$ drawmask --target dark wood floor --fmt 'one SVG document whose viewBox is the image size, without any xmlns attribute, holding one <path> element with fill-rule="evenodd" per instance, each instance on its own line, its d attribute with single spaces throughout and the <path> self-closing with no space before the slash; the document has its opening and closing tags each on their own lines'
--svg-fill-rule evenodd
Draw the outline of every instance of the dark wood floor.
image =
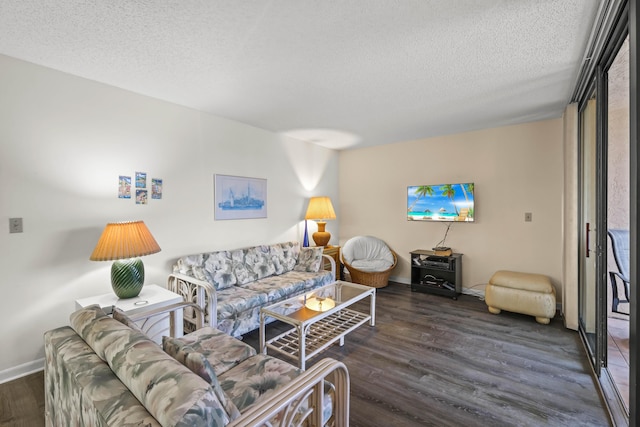
<svg viewBox="0 0 640 427">
<path fill-rule="evenodd" d="M 0 385 L 0 427 L 37 427 L 44 426 L 44 380 L 43 371 L 23 377 L 17 380 L 5 383 Z"/>
<path fill-rule="evenodd" d="M 532 317 L 507 313 L 496 316 L 488 312 L 485 303 L 474 297 L 463 295 L 456 301 L 443 297 L 410 292 L 408 285 L 392 284 L 378 291 L 376 327 L 363 326 L 346 337 L 344 347 L 334 346 L 308 364 L 327 356 L 343 361 L 349 369 L 351 380 L 351 426 L 609 426 L 609 418 L 597 392 L 578 333 L 565 329 L 560 318 L 553 319 L 550 325 L 538 325 Z M 255 332 L 244 337 L 247 343 L 256 346 L 258 337 Z M 281 325 L 272 324 L 271 330 L 283 329 Z"/>
<path fill-rule="evenodd" d="M 311 361 L 309 365 L 326 356 L 343 361 L 349 369 L 351 380 L 351 426 L 599 426 L 609 426 L 608 416 L 596 390 L 578 334 L 563 327 L 561 319 L 555 317 L 549 325 L 538 325 L 532 317 L 502 312 L 498 317 L 487 312 L 485 304 L 474 297 L 464 295 L 457 301 L 442 297 L 411 292 L 406 285 L 393 284 L 377 292 L 377 322 L 374 328 L 363 326 L 348 336 L 343 347 L 335 346 Z M 43 426 L 43 375 L 38 373 L 0 386 L 0 426 Z M 244 336 L 247 343 L 257 346 L 258 336 L 256 332 Z M 272 324 L 268 328 L 272 334 L 282 329 L 282 325 Z"/>
</svg>

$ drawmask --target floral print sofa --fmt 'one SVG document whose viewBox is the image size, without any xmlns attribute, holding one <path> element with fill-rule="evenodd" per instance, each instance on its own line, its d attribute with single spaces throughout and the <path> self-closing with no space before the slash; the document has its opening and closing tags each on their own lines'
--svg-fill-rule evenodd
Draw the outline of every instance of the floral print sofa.
<svg viewBox="0 0 640 427">
<path fill-rule="evenodd" d="M 260 308 L 334 282 L 335 274 L 335 261 L 330 257 L 323 254 L 323 247 L 301 247 L 297 241 L 190 255 L 178 259 L 168 280 L 167 289 L 184 296 L 185 300 L 195 302 L 205 310 L 205 323 L 235 337 L 259 328 L 260 318 Z M 193 330 L 189 323 L 195 314 L 187 309 L 184 314 L 185 322 L 185 330 Z M 331 272 L 322 268 L 325 262 L 330 263 L 332 267 Z"/>
<path fill-rule="evenodd" d="M 60 426 L 197 426 L 326 425 L 348 425 L 349 399 L 349 381 L 346 366 L 332 359 L 323 359 L 304 373 L 288 363 L 267 355 L 257 354 L 253 348 L 214 328 L 206 327 L 180 338 L 165 337 L 162 348 L 125 319 L 120 321 L 107 315 L 96 305 L 77 311 L 71 315 L 71 327 L 61 327 L 45 333 L 45 411 L 47 427 Z"/>
</svg>

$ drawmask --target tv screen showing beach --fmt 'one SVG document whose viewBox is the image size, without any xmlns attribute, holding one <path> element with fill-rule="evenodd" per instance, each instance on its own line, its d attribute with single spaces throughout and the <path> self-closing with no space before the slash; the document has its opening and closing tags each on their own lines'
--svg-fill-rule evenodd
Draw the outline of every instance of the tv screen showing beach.
<svg viewBox="0 0 640 427">
<path fill-rule="evenodd" d="M 417 186 L 409 186 L 407 192 L 407 219 L 411 221 L 425 221 L 444 222 L 449 221 L 474 222 L 474 183 L 459 183 L 457 184 L 425 185 Z"/>
</svg>

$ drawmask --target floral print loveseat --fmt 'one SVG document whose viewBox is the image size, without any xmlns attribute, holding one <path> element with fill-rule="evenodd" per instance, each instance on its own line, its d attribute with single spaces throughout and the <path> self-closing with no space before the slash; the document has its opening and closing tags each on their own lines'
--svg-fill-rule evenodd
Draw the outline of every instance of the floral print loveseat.
<svg viewBox="0 0 640 427">
<path fill-rule="evenodd" d="M 299 242 L 287 242 L 275 244 L 196 254 L 178 259 L 168 280 L 167 288 L 202 307 L 205 311 L 205 323 L 235 337 L 259 328 L 260 318 L 260 308 L 334 282 L 335 274 L 335 261 L 330 257 L 323 254 L 323 247 L 300 247 Z M 187 309 L 184 314 L 185 322 L 185 330 L 193 330 L 189 323 L 195 314 Z M 331 271 L 323 269 L 325 262 L 332 265 Z"/>
<path fill-rule="evenodd" d="M 214 328 L 205 327 L 181 338 L 164 337 L 163 348 L 145 336 L 132 322 L 107 316 L 97 304 L 71 314 L 71 327 L 63 327 L 45 332 L 45 411 L 47 427 L 70 426 L 185 426 L 216 426 L 308 425 L 319 426 L 348 425 L 349 401 L 349 381 L 346 366 L 332 359 L 323 359 L 308 370 L 303 372 L 286 362 L 257 352 L 251 347 Z"/>
</svg>

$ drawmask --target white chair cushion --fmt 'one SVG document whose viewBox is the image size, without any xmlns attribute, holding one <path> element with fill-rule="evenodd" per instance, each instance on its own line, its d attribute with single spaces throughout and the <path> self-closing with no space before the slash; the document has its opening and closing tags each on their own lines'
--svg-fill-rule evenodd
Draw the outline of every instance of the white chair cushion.
<svg viewBox="0 0 640 427">
<path fill-rule="evenodd" d="M 348 240 L 344 245 L 342 249 L 342 256 L 345 261 L 354 267 L 361 270 L 374 272 L 386 270 L 393 265 L 394 261 L 393 255 L 391 251 L 384 241 L 372 236 L 358 236 Z"/>
<path fill-rule="evenodd" d="M 393 264 L 386 260 L 379 260 L 355 260 L 349 265 L 351 265 L 359 270 L 367 272 L 379 272 L 387 270 Z"/>
</svg>

